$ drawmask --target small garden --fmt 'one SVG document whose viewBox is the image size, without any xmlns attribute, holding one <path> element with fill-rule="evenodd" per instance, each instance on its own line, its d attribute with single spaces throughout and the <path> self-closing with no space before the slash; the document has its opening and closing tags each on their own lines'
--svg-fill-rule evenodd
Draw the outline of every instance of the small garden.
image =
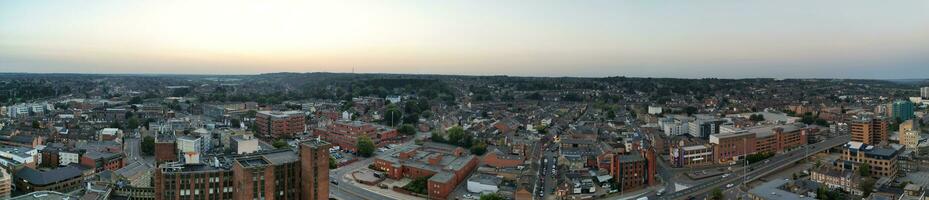
<svg viewBox="0 0 929 200">
<path fill-rule="evenodd" d="M 416 178 L 415 179 L 406 185 L 402 187 L 402 189 L 415 193 L 424 195 L 428 194 L 428 186 L 427 188 L 428 179 L 432 177 L 433 176 L 426 176 L 422 177 Z"/>
</svg>

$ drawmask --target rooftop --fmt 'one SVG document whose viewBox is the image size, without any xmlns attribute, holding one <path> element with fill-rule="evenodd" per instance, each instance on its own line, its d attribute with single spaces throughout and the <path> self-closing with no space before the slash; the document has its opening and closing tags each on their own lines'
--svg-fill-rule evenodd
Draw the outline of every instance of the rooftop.
<svg viewBox="0 0 929 200">
<path fill-rule="evenodd" d="M 303 111 L 294 110 L 292 111 L 258 111 L 258 115 L 259 114 L 270 116 L 276 118 L 283 118 L 290 117 L 294 115 L 304 115 Z"/>
<path fill-rule="evenodd" d="M 30 193 L 11 198 L 10 200 L 60 200 L 77 199 L 77 197 L 53 191 L 36 191 Z"/>
<path fill-rule="evenodd" d="M 56 168 L 48 171 L 39 171 L 29 167 L 25 167 L 16 172 L 14 176 L 35 185 L 46 185 L 57 182 L 81 176 L 84 168 L 74 164 L 63 167 Z"/>
<path fill-rule="evenodd" d="M 502 182 L 502 178 L 493 175 L 481 173 L 476 173 L 470 177 L 469 180 L 471 182 L 475 182 L 487 185 L 500 185 Z"/>
<path fill-rule="evenodd" d="M 790 180 L 780 179 L 776 179 L 762 184 L 750 190 L 749 191 L 750 195 L 757 198 L 768 200 L 815 200 L 815 198 L 804 196 L 790 192 L 780 189 L 780 187 L 788 183 Z"/>
</svg>

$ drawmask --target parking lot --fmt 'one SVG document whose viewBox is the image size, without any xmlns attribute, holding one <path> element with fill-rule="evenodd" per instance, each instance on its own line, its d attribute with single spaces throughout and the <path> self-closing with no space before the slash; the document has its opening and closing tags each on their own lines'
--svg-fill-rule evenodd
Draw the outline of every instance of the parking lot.
<svg viewBox="0 0 929 200">
<path fill-rule="evenodd" d="M 348 152 L 341 150 L 330 150 L 330 154 L 334 159 L 335 157 L 336 163 L 340 166 L 345 165 L 342 163 L 346 163 L 356 158 L 356 156 Z"/>
</svg>

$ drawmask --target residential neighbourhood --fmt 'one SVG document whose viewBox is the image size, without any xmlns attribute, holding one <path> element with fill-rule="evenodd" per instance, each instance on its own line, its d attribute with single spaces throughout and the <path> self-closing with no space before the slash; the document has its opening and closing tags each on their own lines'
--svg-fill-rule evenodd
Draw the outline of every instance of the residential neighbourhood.
<svg viewBox="0 0 929 200">
<path fill-rule="evenodd" d="M 103 188 L 111 198 L 139 199 L 238 198 L 247 196 L 281 199 L 327 198 L 342 199 L 475 199 L 491 194 L 508 199 L 695 199 L 724 197 L 728 199 L 777 199 L 770 193 L 809 198 L 818 195 L 846 198 L 908 197 L 923 194 L 923 185 L 929 183 L 924 167 L 927 101 L 920 97 L 900 96 L 917 90 L 902 85 L 810 80 L 729 80 L 723 84 L 751 84 L 744 92 L 697 96 L 691 93 L 647 94 L 629 78 L 593 79 L 540 79 L 535 84 L 570 88 L 561 90 L 525 89 L 521 78 L 448 77 L 412 76 L 400 79 L 382 75 L 344 76 L 324 74 L 269 74 L 231 79 L 212 76 L 169 76 L 132 80 L 116 77 L 91 84 L 77 84 L 107 76 L 44 84 L 48 87 L 76 87 L 89 92 L 44 97 L 4 107 L 0 152 L 6 184 L 0 184 L 4 196 L 13 197 L 39 192 L 55 192 L 78 197 Z M 333 98 L 343 87 L 331 87 L 306 94 L 263 93 L 269 86 L 249 84 L 287 75 L 298 81 L 329 77 L 362 83 L 382 83 L 392 87 L 368 91 L 376 85 L 361 84 L 343 99 Z M 650 80 L 672 85 L 700 80 Z M 815 93 L 825 87 L 842 93 Z M 778 90 L 792 87 L 807 88 L 803 90 Z M 26 80 L 35 75 L 15 75 Z M 758 95 L 781 97 L 756 99 Z M 297 81 L 281 81 L 284 86 Z"/>
</svg>

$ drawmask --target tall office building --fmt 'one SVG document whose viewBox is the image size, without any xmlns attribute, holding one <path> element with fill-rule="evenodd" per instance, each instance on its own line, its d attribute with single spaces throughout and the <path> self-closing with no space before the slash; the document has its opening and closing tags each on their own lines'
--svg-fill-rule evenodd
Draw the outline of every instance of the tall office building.
<svg viewBox="0 0 929 200">
<path fill-rule="evenodd" d="M 299 152 L 302 173 L 300 177 L 302 194 L 300 199 L 305 199 L 328 200 L 329 188 L 329 149 L 333 146 L 329 143 L 319 139 L 315 139 L 301 144 Z"/>
<path fill-rule="evenodd" d="M 269 200 L 292 199 L 328 199 L 329 167 L 328 149 L 332 145 L 322 140 L 313 140 L 302 143 L 297 151 L 290 149 L 279 149 L 246 154 L 228 155 L 206 158 L 204 163 L 170 162 L 161 164 L 153 175 L 156 200 L 169 199 L 206 199 L 241 200 L 262 199 Z"/>
<path fill-rule="evenodd" d="M 920 91 L 921 91 L 921 97 L 925 99 L 929 99 L 929 87 L 922 87 Z"/>
<path fill-rule="evenodd" d="M 888 127 L 889 129 L 888 121 L 881 118 L 871 117 L 861 117 L 852 121 L 849 124 L 851 135 L 851 141 L 860 142 L 866 144 L 874 145 L 883 144 L 887 142 L 889 135 Z"/>
<path fill-rule="evenodd" d="M 898 122 L 902 122 L 913 118 L 914 116 L 914 107 L 913 103 L 907 100 L 897 100 L 892 103 L 892 116 L 891 114 L 892 119 L 896 119 L 901 121 Z"/>
</svg>

